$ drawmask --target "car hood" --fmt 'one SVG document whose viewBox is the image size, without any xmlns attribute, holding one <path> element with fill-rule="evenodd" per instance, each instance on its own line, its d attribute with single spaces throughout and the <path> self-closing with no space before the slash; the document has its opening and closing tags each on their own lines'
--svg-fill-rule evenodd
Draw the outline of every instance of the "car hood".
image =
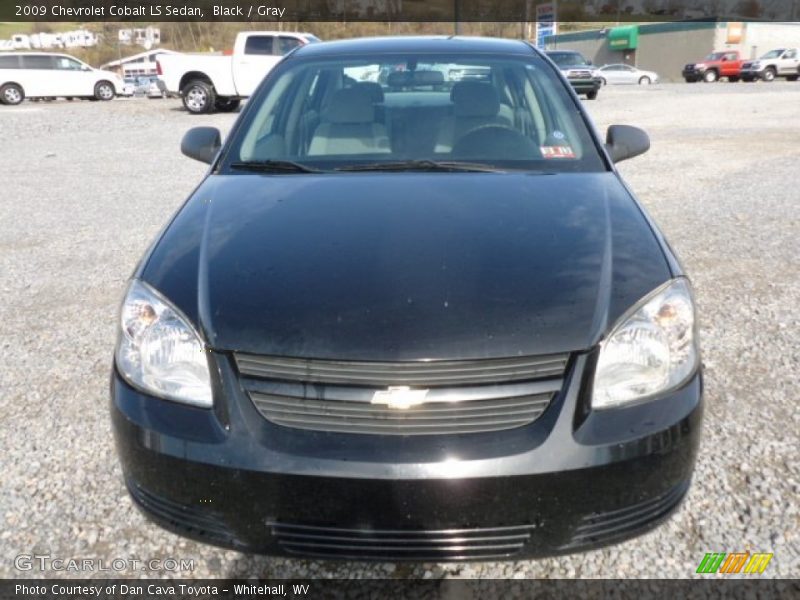
<svg viewBox="0 0 800 600">
<path fill-rule="evenodd" d="M 282 356 L 375 360 L 453 359 L 545 354 L 590 349 L 625 310 L 671 276 L 664 252 L 639 208 L 614 173 L 541 175 L 517 173 L 356 173 L 323 175 L 212 175 L 199 187 L 160 238 L 138 275 L 174 302 L 196 324 L 212 348 Z"/>
</svg>

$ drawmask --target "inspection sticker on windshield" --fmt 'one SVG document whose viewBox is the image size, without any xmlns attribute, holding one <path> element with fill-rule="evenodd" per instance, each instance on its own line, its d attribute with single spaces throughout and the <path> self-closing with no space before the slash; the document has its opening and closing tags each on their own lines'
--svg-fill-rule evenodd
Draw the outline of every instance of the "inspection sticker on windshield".
<svg viewBox="0 0 800 600">
<path fill-rule="evenodd" d="M 575 154 L 570 146 L 541 146 L 540 149 L 543 158 L 547 159 L 568 158 L 575 158 Z"/>
</svg>

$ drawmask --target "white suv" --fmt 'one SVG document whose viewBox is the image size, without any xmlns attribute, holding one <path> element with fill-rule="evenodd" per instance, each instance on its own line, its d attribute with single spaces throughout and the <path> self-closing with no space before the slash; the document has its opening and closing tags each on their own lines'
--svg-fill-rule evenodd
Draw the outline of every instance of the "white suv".
<svg viewBox="0 0 800 600">
<path fill-rule="evenodd" d="M 740 78 L 749 82 L 759 79 L 766 81 L 772 81 L 777 77 L 784 77 L 790 81 L 796 81 L 800 75 L 800 49 L 794 48 L 772 50 L 756 60 L 743 62 Z"/>
<path fill-rule="evenodd" d="M 110 100 L 123 91 L 123 81 L 113 72 L 95 69 L 70 55 L 46 53 L 10 53 L 0 55 L 0 103 L 11 105 L 20 104 L 25 97 L 33 98 L 82 97 L 100 100 Z"/>
</svg>

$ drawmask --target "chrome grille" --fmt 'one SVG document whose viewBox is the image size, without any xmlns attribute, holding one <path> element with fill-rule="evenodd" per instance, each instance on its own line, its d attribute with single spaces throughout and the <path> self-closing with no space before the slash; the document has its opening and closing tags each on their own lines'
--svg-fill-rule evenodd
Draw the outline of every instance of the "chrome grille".
<svg viewBox="0 0 800 600">
<path fill-rule="evenodd" d="M 235 354 L 235 359 L 245 388 L 259 413 L 270 422 L 286 427 L 341 433 L 393 435 L 438 435 L 497 431 L 524 426 L 538 419 L 561 388 L 569 355 L 462 361 L 366 362 L 315 360 Z M 374 403 L 375 394 L 396 386 L 428 390 L 420 403 L 400 408 Z"/>
<path fill-rule="evenodd" d="M 511 556 L 521 550 L 530 538 L 533 525 L 484 528 L 435 530 L 399 530 L 353 529 L 276 522 L 270 523 L 271 531 L 282 548 L 292 554 L 315 557 L 333 557 L 345 559 L 400 560 L 406 559 L 421 560 L 462 560 L 500 558 Z"/>
<path fill-rule="evenodd" d="M 235 354 L 237 366 L 242 375 L 268 379 L 349 385 L 374 385 L 383 387 L 401 385 L 430 387 L 444 385 L 495 383 L 551 377 L 559 377 L 563 374 L 568 358 L 566 354 L 516 358 L 457 361 L 425 361 L 389 362 L 315 360 L 240 354 Z"/>
</svg>

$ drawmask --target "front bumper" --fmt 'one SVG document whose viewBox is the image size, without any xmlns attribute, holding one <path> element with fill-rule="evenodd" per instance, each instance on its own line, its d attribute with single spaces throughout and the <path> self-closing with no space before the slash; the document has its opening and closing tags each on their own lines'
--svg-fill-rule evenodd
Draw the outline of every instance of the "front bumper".
<svg viewBox="0 0 800 600">
<path fill-rule="evenodd" d="M 752 69 L 742 69 L 741 74 L 741 78 L 746 81 L 752 81 L 758 79 L 762 77 L 765 69 L 758 70 Z"/>
<path fill-rule="evenodd" d="M 578 94 L 584 94 L 597 91 L 602 87 L 602 83 L 601 79 L 576 79 L 568 78 L 569 82 Z"/>
<path fill-rule="evenodd" d="M 702 80 L 706 69 L 700 70 L 693 67 L 691 68 L 685 67 L 681 73 L 683 78 L 688 82 L 696 82 Z"/>
<path fill-rule="evenodd" d="M 475 560 L 528 558 L 577 551 L 620 541 L 647 531 L 668 517 L 684 497 L 692 474 L 702 421 L 702 377 L 699 372 L 682 388 L 653 401 L 623 409 L 596 411 L 588 410 L 584 372 L 592 370 L 592 355 L 574 357 L 563 389 L 540 418 L 527 426 L 501 432 L 387 439 L 383 436 L 302 431 L 273 425 L 260 416 L 237 382 L 231 358 L 215 353 L 219 368 L 215 410 L 198 409 L 154 398 L 133 389 L 114 371 L 111 382 L 113 428 L 126 482 L 135 502 L 154 522 L 188 537 L 245 551 L 278 555 L 381 560 Z"/>
</svg>

